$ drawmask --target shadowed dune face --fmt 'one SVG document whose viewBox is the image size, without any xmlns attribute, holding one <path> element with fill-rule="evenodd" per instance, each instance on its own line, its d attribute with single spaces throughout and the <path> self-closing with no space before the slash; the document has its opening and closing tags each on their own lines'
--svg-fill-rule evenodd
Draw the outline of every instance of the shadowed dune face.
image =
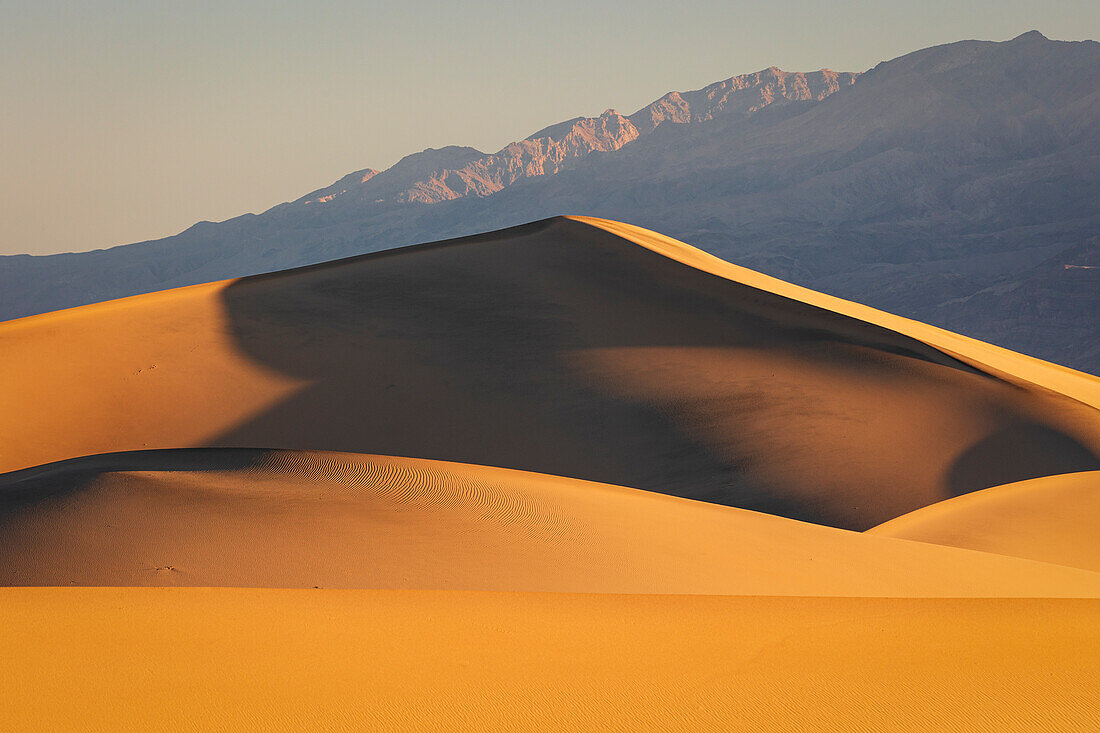
<svg viewBox="0 0 1100 733">
<path fill-rule="evenodd" d="M 1009 423 L 971 446 L 954 461 L 948 480 L 948 489 L 955 496 L 969 493 L 977 487 L 986 488 L 1026 480 L 1082 471 L 1091 471 L 1097 467 L 1096 456 L 1084 446 L 1076 443 L 1064 434 L 1034 422 Z M 1015 460 L 1005 461 L 1004 456 L 1015 456 Z"/>
<path fill-rule="evenodd" d="M 305 269 L 129 299 L 0 325 L 5 410 L 0 411 L 0 471 L 95 454 L 139 449 L 214 446 L 329 450 L 407 456 L 519 469 L 633 487 L 859 530 L 961 493 L 1044 474 L 1100 468 L 1100 421 L 1097 410 L 1048 390 L 1003 380 L 898 332 L 715 275 L 578 220 L 556 219 L 487 235 L 377 254 Z"/>
<path fill-rule="evenodd" d="M 224 291 L 226 313 L 238 346 L 258 364 L 311 385 L 217 438 L 213 444 L 366 451 L 516 468 L 636 487 L 858 530 L 953 495 L 1039 474 L 1100 468 L 1100 434 L 1096 411 L 1059 396 L 1008 384 L 899 333 L 720 278 L 579 222 L 559 219 L 488 235 L 236 282 Z"/>
</svg>

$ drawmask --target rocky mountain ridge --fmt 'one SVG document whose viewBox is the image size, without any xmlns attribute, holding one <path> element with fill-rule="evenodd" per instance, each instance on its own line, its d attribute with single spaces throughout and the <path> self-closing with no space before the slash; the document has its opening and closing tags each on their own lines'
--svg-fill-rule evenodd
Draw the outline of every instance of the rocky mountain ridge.
<svg viewBox="0 0 1100 733">
<path fill-rule="evenodd" d="M 690 92 L 671 92 L 627 117 L 610 108 L 597 117 L 579 117 L 547 127 L 490 155 L 469 147 L 450 146 L 409 155 L 383 173 L 369 168 L 354 172 L 327 187 L 313 192 L 294 203 L 313 204 L 383 202 L 432 204 L 468 196 L 487 197 L 523 179 L 556 174 L 570 164 L 595 152 L 613 152 L 666 124 L 689 124 L 709 121 L 720 115 L 754 113 L 768 106 L 820 100 L 857 80 L 860 74 L 823 69 L 815 72 L 788 72 L 772 67 L 758 72 L 736 76 Z"/>
</svg>

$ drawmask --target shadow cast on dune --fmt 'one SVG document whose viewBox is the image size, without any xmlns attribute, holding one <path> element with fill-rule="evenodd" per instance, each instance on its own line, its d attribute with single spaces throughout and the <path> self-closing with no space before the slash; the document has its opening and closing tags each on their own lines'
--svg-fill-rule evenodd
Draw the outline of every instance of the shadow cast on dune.
<svg viewBox="0 0 1100 733">
<path fill-rule="evenodd" d="M 1064 433 L 1033 423 L 1026 423 L 1006 426 L 990 434 L 965 450 L 954 462 L 946 482 L 953 496 L 957 496 L 984 489 L 1042 477 L 1100 469 L 1100 458 L 1083 445 Z"/>
<path fill-rule="evenodd" d="M 555 219 L 477 237 L 392 251 L 237 281 L 222 294 L 229 325 L 238 348 L 263 366 L 311 383 L 304 390 L 215 438 L 212 445 L 332 450 L 407 456 L 513 468 L 646 489 L 850 529 L 864 529 L 961 491 L 984 488 L 986 477 L 967 468 L 976 459 L 956 456 L 1008 428 L 1049 439 L 998 453 L 1001 473 L 1022 476 L 1037 470 L 1081 470 L 1083 457 L 1100 453 L 1095 424 L 1081 432 L 1094 410 L 1055 395 L 1032 393 L 973 368 L 921 342 L 878 326 L 740 284 L 662 256 L 615 235 L 573 220 Z M 1045 452 L 1055 443 L 1073 450 Z"/>
<path fill-rule="evenodd" d="M 114 472 L 149 471 L 239 471 L 246 470 L 262 462 L 267 451 L 258 450 L 216 448 L 179 450 L 173 449 L 124 451 L 69 459 L 0 474 L 0 526 L 11 513 L 45 501 L 60 499 L 78 494 L 102 476 Z"/>
</svg>

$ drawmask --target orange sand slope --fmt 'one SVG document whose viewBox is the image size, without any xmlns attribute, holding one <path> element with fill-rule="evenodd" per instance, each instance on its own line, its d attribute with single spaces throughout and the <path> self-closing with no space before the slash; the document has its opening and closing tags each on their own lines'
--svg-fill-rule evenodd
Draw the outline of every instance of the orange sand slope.
<svg viewBox="0 0 1100 733">
<path fill-rule="evenodd" d="M 1100 472 L 1085 472 L 1040 478 L 976 492 L 938 503 L 890 521 L 867 532 L 878 536 L 901 538 L 983 551 L 1100 571 Z"/>
<path fill-rule="evenodd" d="M 431 592 L 192 589 L 0 589 L 0 658 L 20 662 L 0 665 L 0 728 L 15 730 L 104 729 L 641 730 L 852 731 L 907 730 L 1092 731 L 1100 699 L 1095 660 L 1100 656 L 1100 604 L 1090 601 L 1037 599 L 929 600 L 596 595 Z"/>
<path fill-rule="evenodd" d="M 0 472 L 88 455 L 151 448 L 252 446 L 410 456 L 519 469 L 640 488 L 859 531 L 972 490 L 1048 475 L 1100 469 L 1100 418 L 1094 378 L 745 271 L 648 231 L 607 222 L 559 218 L 491 234 L 370 255 L 304 269 L 147 295 L 0 324 Z"/>
<path fill-rule="evenodd" d="M 420 460 L 349 454 L 228 450 L 145 451 L 80 459 L 11 475 L 0 487 L 0 496 L 19 501 L 0 524 L 0 546 L 14 548 L 0 568 L 0 585 L 146 586 L 151 585 L 495 590 L 579 592 L 932 597 L 1100 597 L 1100 574 L 995 555 L 860 534 L 758 513 L 613 486 L 502 469 Z"/>
</svg>

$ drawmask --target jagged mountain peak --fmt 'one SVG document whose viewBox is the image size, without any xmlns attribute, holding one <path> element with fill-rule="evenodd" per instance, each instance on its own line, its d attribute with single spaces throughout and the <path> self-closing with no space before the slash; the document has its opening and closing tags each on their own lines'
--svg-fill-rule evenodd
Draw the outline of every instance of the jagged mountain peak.
<svg viewBox="0 0 1100 733">
<path fill-rule="evenodd" d="M 553 174 L 593 152 L 610 152 L 618 149 L 666 123 L 682 124 L 706 122 L 721 114 L 750 114 L 770 105 L 821 99 L 855 82 L 859 75 L 822 70 L 814 72 L 786 72 L 774 66 L 757 72 L 731 77 L 695 91 L 669 93 L 627 117 L 610 107 L 596 117 L 577 117 L 544 128 L 521 141 L 515 142 L 490 155 L 469 147 L 449 146 L 408 155 L 388 170 L 355 183 L 354 174 L 309 195 L 303 202 L 328 204 L 336 201 L 373 202 L 436 203 L 461 197 L 490 195 L 522 179 Z"/>
</svg>

